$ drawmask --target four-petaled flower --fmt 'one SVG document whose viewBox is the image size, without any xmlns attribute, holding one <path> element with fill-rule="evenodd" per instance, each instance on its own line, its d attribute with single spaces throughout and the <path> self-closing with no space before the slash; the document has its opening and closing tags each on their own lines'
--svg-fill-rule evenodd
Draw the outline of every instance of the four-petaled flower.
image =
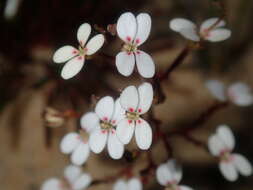
<svg viewBox="0 0 253 190">
<path fill-rule="evenodd" d="M 137 69 L 141 76 L 145 78 L 153 78 L 155 71 L 155 66 L 151 56 L 144 52 L 138 49 L 139 46 L 145 42 L 148 37 L 150 33 L 151 27 L 151 19 L 149 15 L 145 13 L 141 13 L 136 18 L 132 13 L 129 12 L 122 14 L 119 18 L 117 22 L 117 32 L 119 37 L 123 40 L 125 44 L 123 46 L 122 52 L 118 53 L 116 57 L 116 66 L 118 70 L 122 75 L 127 76 L 131 75 L 134 69 L 135 61 L 137 66 Z"/>
<path fill-rule="evenodd" d="M 239 106 L 248 106 L 252 104 L 253 102 L 253 96 L 250 89 L 246 84 L 241 82 L 237 82 L 227 87 L 221 82 L 217 80 L 208 80 L 205 84 L 214 97 L 221 101 L 225 101 L 229 100 L 235 104 Z"/>
<path fill-rule="evenodd" d="M 210 136 L 208 142 L 208 146 L 210 151 L 212 155 L 219 157 L 220 161 L 219 164 L 219 168 L 221 172 L 226 179 L 230 181 L 234 181 L 238 179 L 238 173 L 239 173 L 244 176 L 250 176 L 252 173 L 252 167 L 248 160 L 243 156 L 239 154 L 235 153 L 232 153 L 233 150 L 235 145 L 235 140 L 232 132 L 229 127 L 225 125 L 220 125 L 217 130 L 215 134 Z"/>
<path fill-rule="evenodd" d="M 113 187 L 113 190 L 142 190 L 142 184 L 140 180 L 141 179 L 136 178 L 132 178 L 127 181 L 121 179 L 117 180 Z"/>
<path fill-rule="evenodd" d="M 115 129 L 119 121 L 123 118 L 124 114 L 124 110 L 121 107 L 120 102 L 119 104 L 119 99 L 114 102 L 113 98 L 109 96 L 108 96 L 101 98 L 98 102 L 95 108 L 95 113 L 89 113 L 91 118 L 87 119 L 87 122 L 82 124 L 94 129 L 92 131 L 90 134 L 89 141 L 89 145 L 91 149 L 94 153 L 101 153 L 107 143 L 107 148 L 110 156 L 114 159 L 119 159 L 122 157 L 124 150 L 124 146 L 120 140 L 118 138 L 116 134 L 116 130 Z"/>
<path fill-rule="evenodd" d="M 118 124 L 116 130 L 117 135 L 122 142 L 122 143 L 127 144 L 129 143 L 135 130 L 135 136 L 136 142 L 139 148 L 145 150 L 149 148 L 152 142 L 152 131 L 150 125 L 143 119 L 140 116 L 148 111 L 152 103 L 153 99 L 153 89 L 151 84 L 145 82 L 137 88 L 134 86 L 129 86 L 124 89 L 120 96 L 120 103 L 123 109 L 126 111 L 124 117 Z"/>
<path fill-rule="evenodd" d="M 225 22 L 224 20 L 220 20 L 217 18 L 212 18 L 208 19 L 201 24 L 200 29 L 198 29 L 196 25 L 192 22 L 189 20 L 182 18 L 176 18 L 172 20 L 171 20 L 169 25 L 172 30 L 179 33 L 187 39 L 194 41 L 207 40 L 207 41 L 216 42 L 222 41 L 228 39 L 231 35 L 231 31 L 227 29 L 221 28 L 225 26 Z"/>
<path fill-rule="evenodd" d="M 71 46 L 67 45 L 60 48 L 54 53 L 53 60 L 56 63 L 62 63 L 68 61 L 64 66 L 61 72 L 61 76 L 65 79 L 69 79 L 73 77 L 80 72 L 85 62 L 85 57 L 93 54 L 99 50 L 102 46 L 104 42 L 104 37 L 101 33 L 95 36 L 86 44 L 86 43 L 91 32 L 91 26 L 87 23 L 83 23 L 79 28 L 77 34 L 77 38 L 80 45 L 79 44 L 79 49 L 77 49 Z"/>
<path fill-rule="evenodd" d="M 159 184 L 166 187 L 166 190 L 193 190 L 193 189 L 187 186 L 183 185 L 179 185 L 180 180 L 181 182 L 182 176 L 182 170 L 181 166 L 178 165 L 175 160 L 171 159 L 173 160 L 168 160 L 167 162 L 160 165 L 158 167 L 156 171 L 156 177 Z"/>
<path fill-rule="evenodd" d="M 85 173 L 83 173 L 81 168 L 73 165 L 70 165 L 66 167 L 64 171 L 64 176 L 62 179 L 56 178 L 51 178 L 47 180 L 42 184 L 41 189 L 42 190 L 83 190 L 87 188 L 90 184 L 91 182 L 91 178 L 89 174 Z"/>
</svg>

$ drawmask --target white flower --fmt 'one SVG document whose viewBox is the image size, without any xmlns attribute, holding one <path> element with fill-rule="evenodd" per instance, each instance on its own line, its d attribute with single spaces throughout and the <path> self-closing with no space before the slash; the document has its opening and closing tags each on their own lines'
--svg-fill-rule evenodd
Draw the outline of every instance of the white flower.
<svg viewBox="0 0 253 190">
<path fill-rule="evenodd" d="M 229 100 L 235 104 L 239 106 L 248 106 L 252 104 L 253 102 L 253 96 L 249 87 L 245 84 L 241 82 L 237 82 L 227 87 L 221 82 L 217 80 L 208 80 L 205 85 L 207 87 L 214 97 L 221 101 L 225 101 Z"/>
<path fill-rule="evenodd" d="M 136 178 L 132 178 L 127 181 L 121 179 L 117 180 L 113 187 L 113 190 L 142 190 L 142 184 L 140 180 L 141 179 Z"/>
<path fill-rule="evenodd" d="M 118 70 L 122 75 L 127 76 L 131 75 L 134 69 L 135 61 L 137 66 L 137 69 L 141 76 L 145 78 L 153 78 L 155 71 L 155 66 L 151 56 L 144 52 L 138 49 L 139 46 L 145 42 L 148 37 L 150 33 L 151 27 L 151 19 L 149 15 L 145 13 L 141 13 L 136 18 L 132 13 L 128 12 L 121 15 L 117 22 L 117 31 L 118 35 L 125 43 L 123 47 L 122 52 L 118 53 L 116 57 L 116 65 Z"/>
<path fill-rule="evenodd" d="M 167 162 L 160 165 L 159 166 L 156 171 L 156 177 L 160 185 L 164 186 L 169 190 L 193 190 L 193 189 L 187 186 L 183 185 L 179 185 L 180 180 L 181 182 L 182 176 L 182 168 L 179 166 L 177 164 L 175 160 L 168 160 Z"/>
<path fill-rule="evenodd" d="M 124 152 L 124 146 L 118 138 L 116 134 L 115 128 L 118 123 L 120 120 L 124 115 L 124 111 L 121 107 L 119 101 L 119 99 L 114 102 L 113 98 L 109 96 L 108 96 L 101 98 L 98 102 L 95 109 L 95 113 L 91 113 L 89 114 L 93 116 L 86 120 L 88 121 L 84 125 L 92 124 L 91 125 L 93 126 L 93 130 L 91 132 L 89 140 L 89 145 L 91 149 L 94 153 L 101 153 L 107 143 L 107 148 L 110 156 L 114 159 L 120 159 L 122 156 Z"/>
<path fill-rule="evenodd" d="M 150 125 L 143 119 L 140 116 L 148 111 L 152 103 L 153 99 L 153 89 L 151 83 L 144 83 L 138 87 L 138 89 L 134 86 L 129 86 L 121 93 L 120 98 L 120 103 L 122 107 L 126 112 L 124 118 L 118 124 L 116 130 L 117 135 L 121 141 L 125 144 L 129 144 L 135 130 L 135 139 L 137 144 L 139 148 L 145 150 L 149 148 L 152 142 L 152 131 Z"/>
<path fill-rule="evenodd" d="M 228 39 L 231 35 L 231 31 L 227 29 L 221 28 L 225 26 L 225 21 L 221 20 L 218 24 L 214 26 L 214 24 L 216 24 L 218 20 L 218 18 L 212 18 L 208 19 L 202 23 L 199 29 L 197 27 L 194 23 L 186 19 L 180 18 L 176 18 L 170 21 L 170 27 L 173 31 L 178 32 L 183 36 L 188 39 L 193 41 L 208 40 L 206 41 L 217 42 L 222 41 Z"/>
<path fill-rule="evenodd" d="M 90 184 L 92 179 L 91 178 L 89 174 L 85 173 L 83 173 L 80 167 L 70 165 L 66 167 L 64 171 L 64 176 L 62 179 L 56 178 L 51 178 L 47 180 L 42 184 L 41 189 L 42 190 L 83 190 L 87 188 Z"/>
<path fill-rule="evenodd" d="M 6 6 L 4 10 L 4 15 L 5 19 L 9 20 L 10 19 L 14 18 L 16 15 L 18 11 L 18 9 L 21 3 L 21 0 L 7 0 L 6 2 Z"/>
<path fill-rule="evenodd" d="M 77 38 L 80 45 L 78 49 L 75 48 L 71 46 L 67 45 L 60 48 L 54 53 L 53 60 L 56 63 L 62 63 L 68 61 L 64 66 L 61 73 L 62 78 L 67 79 L 69 79 L 73 77 L 80 72 L 85 62 L 85 56 L 88 55 L 88 56 L 93 54 L 99 50 L 102 46 L 105 40 L 103 35 L 99 34 L 95 36 L 86 44 L 86 43 L 91 32 L 91 26 L 87 23 L 83 23 L 79 28 L 77 34 Z"/>
<path fill-rule="evenodd" d="M 212 155 L 219 157 L 220 161 L 219 166 L 219 168 L 221 172 L 226 179 L 230 181 L 236 181 L 238 177 L 238 173 L 239 173 L 244 176 L 250 176 L 252 173 L 252 167 L 248 160 L 243 156 L 239 154 L 235 153 L 232 153 L 233 150 L 235 145 L 235 140 L 233 135 L 232 132 L 229 127 L 225 125 L 220 125 L 217 130 L 215 134 L 210 136 L 208 142 L 208 146 L 210 151 Z"/>
</svg>

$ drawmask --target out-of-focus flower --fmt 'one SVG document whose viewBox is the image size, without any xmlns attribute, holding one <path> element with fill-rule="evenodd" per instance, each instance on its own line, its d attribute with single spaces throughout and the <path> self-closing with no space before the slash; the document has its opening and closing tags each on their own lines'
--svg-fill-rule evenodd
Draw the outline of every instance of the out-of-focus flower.
<svg viewBox="0 0 253 190">
<path fill-rule="evenodd" d="M 120 103 L 123 109 L 126 111 L 124 117 L 118 124 L 116 130 L 117 135 L 123 144 L 128 144 L 132 137 L 135 131 L 135 139 L 137 144 L 139 148 L 145 150 L 149 148 L 152 142 L 152 131 L 150 125 L 143 119 L 140 116 L 148 111 L 152 103 L 153 99 L 153 89 L 151 84 L 145 82 L 137 88 L 134 86 L 129 86 L 124 89 L 120 96 Z"/>
<path fill-rule="evenodd" d="M 179 33 L 187 39 L 194 41 L 206 40 L 212 42 L 217 42 L 222 41 L 228 39 L 231 35 L 231 31 L 228 29 L 222 28 L 226 25 L 224 20 L 219 20 L 219 18 L 212 18 L 208 19 L 201 24 L 200 28 L 197 27 L 194 23 L 189 20 L 182 18 L 176 18 L 172 20 L 171 20 L 169 25 L 172 30 Z"/>
<path fill-rule="evenodd" d="M 132 178 L 127 181 L 121 179 L 117 180 L 113 187 L 113 190 L 141 190 L 143 189 L 142 184 L 140 180 L 141 179 L 136 178 Z"/>
<path fill-rule="evenodd" d="M 151 27 L 151 19 L 149 15 L 145 13 L 140 13 L 136 18 L 132 13 L 128 12 L 123 14 L 119 18 L 117 22 L 117 31 L 118 35 L 125 43 L 121 52 L 117 54 L 116 59 L 116 65 L 118 70 L 122 75 L 127 76 L 131 75 L 134 69 L 135 63 L 136 61 L 137 69 L 141 76 L 145 78 L 153 78 L 155 71 L 155 66 L 151 56 L 137 48 L 146 41 L 150 33 Z"/>
<path fill-rule="evenodd" d="M 91 28 L 90 24 L 86 23 L 83 23 L 79 28 L 77 33 L 77 37 L 79 44 L 79 48 L 77 49 L 72 46 L 67 45 L 60 48 L 54 53 L 53 60 L 56 63 L 62 63 L 67 61 L 62 70 L 61 73 L 62 78 L 67 79 L 69 79 L 73 77 L 80 72 L 85 62 L 85 57 L 93 54 L 99 50 L 102 46 L 104 43 L 104 36 L 101 34 L 96 35 L 87 42 L 89 36 L 91 32 Z"/>
<path fill-rule="evenodd" d="M 18 11 L 18 9 L 22 0 L 7 0 L 6 2 L 6 6 L 4 10 L 4 15 L 5 19 L 9 20 L 10 19 L 14 18 L 16 15 Z"/>
<path fill-rule="evenodd" d="M 55 127 L 60 127 L 64 124 L 65 120 L 65 118 L 63 114 L 59 111 L 51 107 L 47 107 L 45 110 L 43 117 L 46 125 L 48 127 L 57 128 Z"/>
<path fill-rule="evenodd" d="M 86 173 L 83 173 L 80 167 L 70 165 L 66 167 L 64 171 L 64 176 L 62 179 L 56 178 L 51 178 L 47 180 L 42 184 L 41 189 L 42 190 L 84 190 L 90 185 L 91 181 L 92 180 L 90 175 Z"/>
<path fill-rule="evenodd" d="M 208 146 L 210 151 L 212 155 L 219 157 L 220 161 L 219 164 L 219 168 L 222 174 L 227 180 L 232 181 L 236 181 L 238 178 L 238 173 L 239 173 L 244 176 L 250 176 L 252 173 L 252 167 L 248 160 L 243 156 L 239 154 L 235 153 L 232 153 L 233 150 L 235 145 L 235 140 L 232 132 L 229 127 L 225 125 L 220 125 L 216 131 L 216 133 L 210 136 L 208 142 Z"/>
<path fill-rule="evenodd" d="M 82 121 L 82 125 L 88 127 L 86 128 L 92 129 L 89 139 L 89 145 L 91 149 L 94 153 L 98 153 L 102 152 L 107 143 L 108 154 L 114 159 L 119 159 L 123 156 L 124 150 L 124 146 L 117 136 L 115 129 L 118 123 L 124 116 L 124 111 L 121 107 L 120 102 L 119 104 L 119 99 L 114 102 L 113 97 L 107 96 L 100 99 L 97 104 L 95 108 L 95 113 L 89 113 L 89 118 L 87 115 L 85 120 Z"/>
<path fill-rule="evenodd" d="M 250 89 L 246 84 L 241 82 L 237 82 L 227 87 L 221 82 L 217 80 L 208 80 L 205 84 L 214 97 L 221 101 L 225 101 L 229 100 L 235 104 L 239 106 L 247 106 L 252 105 L 253 101 L 253 96 Z"/>
<path fill-rule="evenodd" d="M 160 185 L 167 187 L 166 188 L 166 190 L 193 190 L 193 189 L 187 186 L 183 185 L 179 185 L 180 180 L 181 182 L 182 176 L 182 170 L 181 166 L 178 165 L 175 160 L 168 160 L 167 162 L 160 165 L 158 167 L 156 171 L 156 177 Z"/>
</svg>

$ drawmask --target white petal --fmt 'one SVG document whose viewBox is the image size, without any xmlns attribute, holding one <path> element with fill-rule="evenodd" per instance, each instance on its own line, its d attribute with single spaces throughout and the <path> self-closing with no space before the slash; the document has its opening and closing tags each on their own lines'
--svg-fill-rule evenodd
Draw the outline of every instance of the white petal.
<svg viewBox="0 0 253 190">
<path fill-rule="evenodd" d="M 187 29 L 188 28 L 196 30 L 194 29 L 196 29 L 196 25 L 192 22 L 189 20 L 181 18 L 174 18 L 176 19 L 172 19 L 170 22 L 170 24 L 169 24 L 171 29 L 177 32 L 179 32 L 183 29 Z"/>
<path fill-rule="evenodd" d="M 252 166 L 248 160 L 248 159 L 243 156 L 239 154 L 235 154 L 231 155 L 233 156 L 233 162 L 236 168 L 239 172 L 240 174 L 244 176 L 248 176 L 252 175 Z"/>
<path fill-rule="evenodd" d="M 86 131 L 90 133 L 94 128 L 95 130 L 95 127 L 99 125 L 99 119 L 97 115 L 98 114 L 96 114 L 93 112 L 89 112 L 85 114 L 81 117 L 80 124 L 81 122 L 81 127 Z"/>
<path fill-rule="evenodd" d="M 228 89 L 228 95 L 231 101 L 239 106 L 247 106 L 252 104 L 253 102 L 253 97 L 249 87 L 245 84 L 240 82 L 239 82 L 232 84 Z"/>
<path fill-rule="evenodd" d="M 61 190 L 61 181 L 59 179 L 55 178 L 51 178 L 51 179 L 46 180 L 43 184 L 41 188 L 41 190 Z"/>
<path fill-rule="evenodd" d="M 128 53 L 124 51 L 125 52 L 121 52 L 117 54 L 116 59 L 116 65 L 118 72 L 124 76 L 128 76 L 131 75 L 134 69 L 135 62 L 135 58 L 133 53 L 129 53 L 128 55 Z"/>
<path fill-rule="evenodd" d="M 216 30 L 212 30 L 209 32 L 207 37 L 204 38 L 207 40 L 213 42 L 217 42 L 222 41 L 228 39 L 231 35 L 231 31 L 227 29 L 214 29 Z"/>
<path fill-rule="evenodd" d="M 123 91 L 120 96 L 120 103 L 123 108 L 127 111 L 128 111 L 132 112 L 136 110 L 137 106 L 138 106 L 139 98 L 138 92 L 135 86 L 129 86 L 127 87 L 123 90 Z"/>
<path fill-rule="evenodd" d="M 171 180 L 172 182 L 172 177 L 171 172 L 170 172 L 168 167 L 166 163 L 164 164 L 159 165 L 156 171 L 156 175 L 157 181 L 158 181 L 160 185 L 166 186 Z"/>
<path fill-rule="evenodd" d="M 184 28 L 180 30 L 179 33 L 187 39 L 194 41 L 200 41 L 200 38 L 197 33 L 195 29 L 191 28 Z"/>
<path fill-rule="evenodd" d="M 89 138 L 89 145 L 91 149 L 94 153 L 98 153 L 102 152 L 102 151 L 104 148 L 106 144 L 107 138 L 107 131 L 105 131 L 105 132 L 100 129 L 95 129 L 97 130 L 94 130 L 91 134 Z"/>
<path fill-rule="evenodd" d="M 192 188 L 187 186 L 181 185 L 179 187 L 180 190 L 194 190 Z"/>
<path fill-rule="evenodd" d="M 21 2 L 23 1 L 21 0 L 7 0 L 6 2 L 6 6 L 4 10 L 4 15 L 5 19 L 11 19 L 16 16 L 19 7 Z"/>
<path fill-rule="evenodd" d="M 83 173 L 73 184 L 72 186 L 73 190 L 82 190 L 86 188 L 90 185 L 92 180 L 90 175 L 86 173 Z"/>
<path fill-rule="evenodd" d="M 77 32 L 77 37 L 78 41 L 83 48 L 85 44 L 86 43 L 89 36 L 91 32 L 91 28 L 90 24 L 86 23 L 85 23 L 83 24 L 79 27 L 79 28 Z"/>
<path fill-rule="evenodd" d="M 218 127 L 217 132 L 216 132 L 219 138 L 221 139 L 228 149 L 233 150 L 235 145 L 235 141 L 234 136 L 230 128 L 226 125 L 221 125 L 219 126 Z"/>
<path fill-rule="evenodd" d="M 62 63 L 67 61 L 77 55 L 79 51 L 75 48 L 71 46 L 67 45 L 68 46 L 64 46 L 60 48 L 54 53 L 53 57 L 53 61 L 56 63 Z"/>
<path fill-rule="evenodd" d="M 100 34 L 97 35 L 90 39 L 86 46 L 87 50 L 86 54 L 89 55 L 91 55 L 98 51 L 103 45 L 105 40 L 104 35 Z"/>
<path fill-rule="evenodd" d="M 151 84 L 146 82 L 144 83 L 138 87 L 139 99 L 138 112 L 138 113 L 142 114 L 146 113 L 149 109 L 152 103 L 153 99 L 153 88 Z"/>
<path fill-rule="evenodd" d="M 227 97 L 226 99 L 225 88 L 225 87 L 223 83 L 217 80 L 207 80 L 205 84 L 206 86 L 214 97 L 221 101 L 226 101 Z"/>
<path fill-rule="evenodd" d="M 208 140 L 208 145 L 209 151 L 210 151 L 212 155 L 217 156 L 219 156 L 221 152 L 225 150 L 227 148 L 226 146 L 220 138 L 216 135 L 211 135 Z"/>
<path fill-rule="evenodd" d="M 166 164 L 171 174 L 172 180 L 170 181 L 176 181 L 178 184 L 182 178 L 182 169 L 181 165 L 180 165 L 175 161 L 177 160 L 171 159 L 169 160 L 168 160 Z"/>
<path fill-rule="evenodd" d="M 124 144 L 128 144 L 130 142 L 134 132 L 135 126 L 135 125 L 133 121 L 129 121 L 126 119 L 122 119 L 118 124 L 116 129 L 116 133 L 120 141 Z"/>
<path fill-rule="evenodd" d="M 152 131 L 150 125 L 144 120 L 140 118 L 139 118 L 137 122 L 136 123 L 135 136 L 136 142 L 139 148 L 143 150 L 147 150 L 151 145 L 152 141 Z"/>
<path fill-rule="evenodd" d="M 125 111 L 122 107 L 120 103 L 120 99 L 118 98 L 115 102 L 114 107 L 114 111 L 113 115 L 111 119 L 112 124 L 116 126 L 118 123 L 120 121 L 125 118 Z"/>
<path fill-rule="evenodd" d="M 84 164 L 87 160 L 88 156 L 89 158 L 90 151 L 89 147 L 87 143 L 83 143 L 83 142 L 78 145 L 78 146 L 74 151 L 71 156 L 71 162 L 76 165 L 80 165 Z"/>
<path fill-rule="evenodd" d="M 109 122 L 112 117 L 112 116 L 114 112 L 114 102 L 113 98 L 109 96 L 106 96 L 102 98 L 97 102 L 97 104 L 95 108 L 95 112 L 99 117 L 100 119 L 105 121 L 108 122 Z"/>
<path fill-rule="evenodd" d="M 80 175 L 82 171 L 81 167 L 79 167 L 74 165 L 71 165 L 67 166 L 64 170 L 64 177 L 71 183 L 73 183 Z"/>
<path fill-rule="evenodd" d="M 123 180 L 119 179 L 121 180 L 117 180 L 115 184 L 113 186 L 113 190 L 129 190 L 127 187 L 127 183 Z"/>
<path fill-rule="evenodd" d="M 128 182 L 128 190 L 142 190 L 142 185 L 141 181 L 137 178 L 131 178 Z"/>
<path fill-rule="evenodd" d="M 132 13 L 128 12 L 122 14 L 119 18 L 117 22 L 117 32 L 119 37 L 124 41 L 128 43 L 129 43 L 133 41 L 136 34 L 137 26 L 137 22 L 135 17 Z"/>
<path fill-rule="evenodd" d="M 154 76 L 155 72 L 155 65 L 151 56 L 148 54 L 140 50 L 138 50 L 135 54 L 137 67 L 138 71 L 142 77 L 147 78 L 152 78 Z"/>
<path fill-rule="evenodd" d="M 150 33 L 151 27 L 151 17 L 148 15 L 150 14 L 142 13 L 138 15 L 136 19 L 137 19 L 137 32 L 135 38 L 135 44 L 137 44 L 139 46 L 146 41 Z"/>
<path fill-rule="evenodd" d="M 108 145 L 107 143 L 109 155 L 112 157 L 110 158 L 116 159 L 120 159 L 122 156 L 124 152 L 124 147 L 123 143 L 119 140 L 116 134 L 116 131 L 114 130 L 112 130 L 109 135 L 108 138 Z"/>
<path fill-rule="evenodd" d="M 203 32 L 201 31 L 206 30 L 213 26 L 219 19 L 220 18 L 211 18 L 209 19 L 208 19 L 201 24 L 200 28 L 200 32 Z M 214 29 L 225 26 L 225 24 L 226 24 L 224 20 L 222 20 L 212 29 Z"/>
<path fill-rule="evenodd" d="M 220 162 L 219 167 L 221 172 L 225 178 L 229 181 L 236 181 L 238 177 L 238 174 L 235 168 L 235 167 L 232 162 Z"/>
<path fill-rule="evenodd" d="M 83 66 L 85 61 L 84 56 L 78 56 L 68 61 L 64 66 L 61 72 L 61 75 L 63 79 L 69 79 L 73 77 L 79 73 Z"/>
<path fill-rule="evenodd" d="M 72 152 L 73 152 L 73 150 L 77 147 L 80 142 L 79 134 L 75 133 L 68 133 L 68 134 L 64 136 L 60 144 L 60 149 L 62 153 L 68 154 Z"/>
</svg>

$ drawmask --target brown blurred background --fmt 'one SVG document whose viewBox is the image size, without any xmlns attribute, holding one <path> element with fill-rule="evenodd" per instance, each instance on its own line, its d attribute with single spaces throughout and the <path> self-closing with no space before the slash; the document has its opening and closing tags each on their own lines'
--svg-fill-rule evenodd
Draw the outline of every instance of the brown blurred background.
<svg viewBox="0 0 253 190">
<path fill-rule="evenodd" d="M 210 17 L 222 16 L 225 10 L 220 7 L 220 1 L 208 0 L 132 0 L 125 1 L 115 0 L 21 0 L 16 15 L 8 19 L 3 15 L 7 0 L 0 0 L 0 20 L 1 24 L 0 39 L 0 190 L 38 190 L 42 182 L 48 178 L 61 175 L 64 168 L 69 162 L 68 156 L 61 154 L 59 150 L 59 142 L 64 134 L 79 127 L 79 119 L 70 119 L 61 127 L 53 129 L 46 129 L 42 116 L 48 105 L 61 111 L 73 109 L 82 114 L 93 108 L 91 96 L 101 97 L 105 95 L 117 96 L 123 88 L 130 84 L 139 84 L 141 81 L 137 74 L 133 75 L 128 79 L 118 74 L 115 66 L 111 67 L 112 59 L 106 59 L 98 54 L 88 61 L 80 73 L 72 79 L 65 81 L 60 78 L 61 65 L 53 64 L 52 59 L 53 52 L 61 46 L 68 44 L 77 46 L 76 32 L 80 24 L 86 22 L 106 29 L 107 25 L 115 23 L 122 12 L 130 11 L 134 13 L 147 12 L 152 16 L 152 30 L 149 39 L 142 45 L 142 49 L 151 54 L 156 64 L 157 72 L 162 72 L 169 66 L 186 44 L 183 38 L 169 29 L 168 24 L 173 17 L 186 17 L 199 23 Z M 215 78 L 223 80 L 228 83 L 235 81 L 243 81 L 253 87 L 253 68 L 252 64 L 253 54 L 253 11 L 253 0 L 228 0 L 224 1 L 227 25 L 232 31 L 232 36 L 229 40 L 219 43 L 206 43 L 203 49 L 191 53 L 180 67 L 176 69 L 162 85 L 166 98 L 165 102 L 155 107 L 155 116 L 162 120 L 163 131 L 169 131 L 184 126 L 198 118 L 200 114 L 213 104 L 214 100 L 204 85 L 204 81 L 209 78 Z M 178 136 L 174 136 L 169 139 L 175 158 L 182 162 L 184 171 L 183 184 L 187 184 L 195 189 L 210 190 L 253 190 L 253 177 L 241 178 L 235 183 L 226 182 L 219 172 L 216 161 L 203 149 Z M 230 125 L 236 137 L 237 142 L 235 151 L 244 154 L 252 163 L 253 159 L 252 117 L 253 111 L 252 107 L 241 108 L 234 105 L 230 105 L 214 113 L 204 125 L 192 133 L 196 139 L 206 142 L 208 137 L 218 125 L 224 123 Z M 110 160 L 106 151 L 99 155 L 92 154 L 84 168 L 96 179 L 115 174 L 122 165 L 126 166 L 130 164 L 124 159 L 120 161 Z M 120 49 L 121 43 L 117 37 L 107 35 L 107 41 L 101 52 L 108 55 L 115 56 Z M 163 145 L 159 142 L 151 149 L 155 162 L 159 163 L 166 160 L 166 155 Z M 145 154 L 135 162 L 135 171 L 146 168 Z M 154 178 L 145 185 L 145 189 L 163 189 Z M 91 186 L 94 190 L 111 189 L 111 183 Z M 135 147 L 134 143 L 128 146 L 130 150 Z"/>
</svg>

